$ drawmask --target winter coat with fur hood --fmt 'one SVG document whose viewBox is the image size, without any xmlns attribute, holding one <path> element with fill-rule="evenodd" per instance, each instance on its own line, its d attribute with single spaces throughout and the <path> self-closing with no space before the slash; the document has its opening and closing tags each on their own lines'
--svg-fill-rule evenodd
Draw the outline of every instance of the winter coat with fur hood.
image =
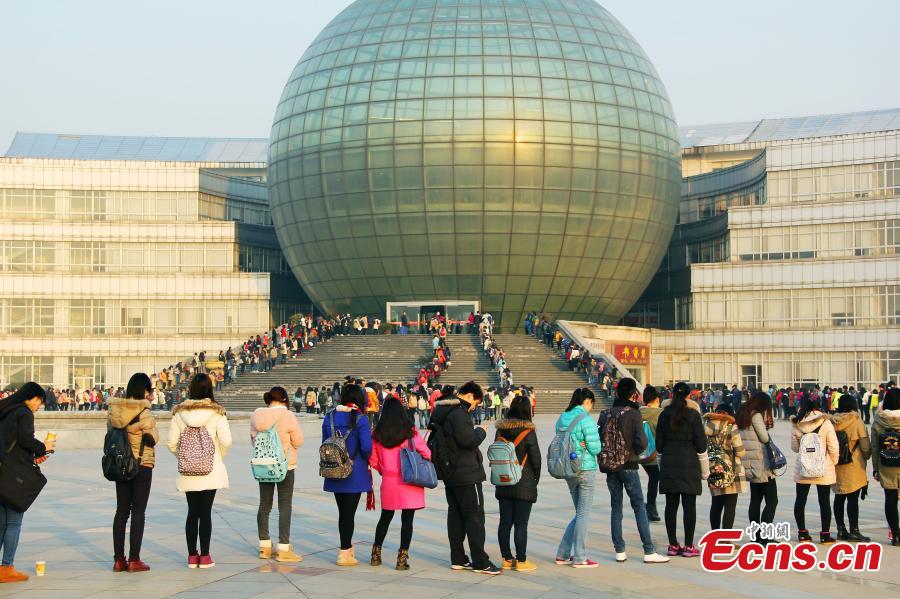
<svg viewBox="0 0 900 599">
<path fill-rule="evenodd" d="M 833 491 L 837 494 L 848 494 L 865 487 L 868 483 L 866 464 L 872 453 L 868 433 L 858 412 L 837 413 L 831 416 L 832 423 L 836 431 L 842 431 L 847 434 L 852 460 L 849 464 L 836 464 L 836 482 L 833 487 Z"/>
<path fill-rule="evenodd" d="M 801 422 L 792 417 L 793 427 L 791 437 L 791 448 L 794 453 L 799 453 L 800 440 L 803 435 L 818 430 L 821 444 L 826 453 L 825 460 L 825 475 L 815 478 L 803 478 L 801 473 L 800 458 L 795 459 L 795 470 L 794 477 L 795 483 L 815 485 L 833 485 L 836 481 L 836 473 L 835 466 L 839 457 L 839 447 L 834 428 L 827 414 L 816 410 L 809 412 Z"/>
<path fill-rule="evenodd" d="M 747 479 L 742 460 L 745 454 L 742 437 L 733 417 L 727 414 L 717 413 L 708 413 L 703 415 L 704 427 L 708 442 L 707 449 L 712 444 L 718 444 L 724 452 L 725 459 L 730 462 L 735 477 L 733 485 L 723 488 L 708 485 L 710 492 L 713 496 L 730 494 L 745 493 L 748 488 Z"/>
<path fill-rule="evenodd" d="M 770 479 L 775 478 L 775 474 L 770 468 L 767 461 L 764 445 L 770 441 L 770 437 L 763 416 L 759 411 L 752 414 L 750 427 L 739 431 L 745 452 L 742 461 L 748 481 L 752 483 L 767 483 Z"/>
<path fill-rule="evenodd" d="M 188 427 L 205 427 L 214 442 L 215 451 L 212 471 L 206 476 L 186 476 L 179 474 L 176 483 L 177 490 L 181 492 L 212 490 L 228 488 L 229 481 L 224 462 L 224 458 L 233 441 L 224 407 L 210 399 L 189 400 L 184 401 L 174 408 L 168 438 L 168 448 L 177 456 L 181 433 Z"/>
<path fill-rule="evenodd" d="M 872 453 L 873 469 L 879 473 L 879 481 L 884 489 L 900 489 L 900 467 L 891 467 L 881 466 L 879 462 L 880 458 L 880 442 L 881 434 L 889 430 L 900 431 L 900 410 L 890 410 L 880 409 L 875 412 L 875 417 L 871 429 L 871 436 L 874 446 Z"/>
<path fill-rule="evenodd" d="M 495 440 L 501 437 L 512 444 L 520 433 L 528 432 L 516 448 L 516 455 L 520 465 L 525 461 L 522 467 L 522 476 L 518 484 L 510 486 L 495 486 L 495 496 L 498 500 L 505 498 L 536 503 L 538 494 L 537 489 L 540 477 L 542 460 L 541 452 L 534 423 L 526 420 L 510 419 L 505 419 L 497 423 Z"/>
<path fill-rule="evenodd" d="M 155 464 L 155 445 L 160 441 L 155 419 L 152 414 L 150 401 L 145 399 L 117 398 L 110 398 L 108 402 L 109 410 L 107 424 L 107 430 L 114 428 L 126 428 L 127 434 L 135 460 L 141 455 L 140 465 L 153 468 Z M 143 439 L 144 443 L 143 455 L 141 453 L 141 443 Z M 129 424 L 136 417 L 140 418 L 133 424 Z"/>
</svg>

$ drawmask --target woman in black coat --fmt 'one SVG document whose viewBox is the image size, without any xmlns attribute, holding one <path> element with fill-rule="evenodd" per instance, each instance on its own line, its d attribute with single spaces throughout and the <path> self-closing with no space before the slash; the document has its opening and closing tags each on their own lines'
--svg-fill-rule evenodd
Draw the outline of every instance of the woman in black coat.
<svg viewBox="0 0 900 599">
<path fill-rule="evenodd" d="M 686 383 L 678 382 L 673 389 L 673 401 L 659 416 L 656 433 L 656 446 L 660 456 L 660 473 L 659 492 L 666 496 L 665 521 L 669 541 L 668 556 L 696 557 L 700 553 L 694 546 L 693 540 L 696 523 L 696 497 L 702 493 L 701 468 L 698 454 L 706 452 L 707 440 L 700 414 L 688 406 L 687 401 L 690 389 Z M 676 529 L 679 503 L 683 506 L 685 542 L 683 547 L 678 543 Z"/>
<path fill-rule="evenodd" d="M 499 502 L 500 522 L 498 528 L 498 539 L 503 559 L 503 569 L 514 569 L 518 571 L 533 571 L 537 567 L 527 561 L 527 528 L 533 504 L 537 501 L 537 488 L 541 471 L 541 453 L 535 429 L 531 416 L 531 406 L 529 398 L 519 395 L 512 401 L 505 419 L 497 423 L 497 437 L 512 443 L 524 432 L 523 437 L 516 447 L 516 456 L 522 468 L 522 477 L 516 485 L 495 486 L 495 496 Z M 514 539 L 516 554 L 514 559 L 510 546 L 510 533 L 515 526 Z"/>
</svg>

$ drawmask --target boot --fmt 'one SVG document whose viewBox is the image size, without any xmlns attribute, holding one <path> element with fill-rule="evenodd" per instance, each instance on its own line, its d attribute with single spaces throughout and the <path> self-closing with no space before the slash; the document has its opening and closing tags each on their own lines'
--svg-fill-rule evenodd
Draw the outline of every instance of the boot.
<svg viewBox="0 0 900 599">
<path fill-rule="evenodd" d="M 837 539 L 844 541 L 849 540 L 851 537 L 844 524 L 840 523 L 837 526 Z"/>
<path fill-rule="evenodd" d="M 276 561 L 284 563 L 297 563 L 302 561 L 302 557 L 293 551 L 290 544 L 283 544 L 279 543 L 277 546 Z"/>
<path fill-rule="evenodd" d="M 812 542 L 812 538 L 807 529 L 798 529 L 798 542 Z"/>
<path fill-rule="evenodd" d="M 128 566 L 127 560 L 123 557 L 116 557 L 114 560 L 113 572 L 122 572 L 127 570 L 127 564 Z"/>
<path fill-rule="evenodd" d="M 655 502 L 653 503 L 648 503 L 646 506 L 646 510 L 647 516 L 649 521 L 654 522 L 658 522 L 661 520 L 657 510 Z"/>
<path fill-rule="evenodd" d="M 150 571 L 150 567 L 145 562 L 141 561 L 139 557 L 136 556 L 129 558 L 127 566 L 127 571 L 131 573 Z"/>
<path fill-rule="evenodd" d="M 358 565 L 358 561 L 353 557 L 351 549 L 344 550 L 339 550 L 336 565 L 341 566 L 345 566 L 349 567 Z"/>
<path fill-rule="evenodd" d="M 867 542 L 871 541 L 870 537 L 863 535 L 860 531 L 858 527 L 856 527 L 851 529 L 850 534 L 848 539 L 861 542 Z"/>
<path fill-rule="evenodd" d="M 14 567 L 10 565 L 11 566 L 0 566 L 0 583 L 22 582 L 29 579 L 28 575 L 25 574 L 14 569 Z"/>
<path fill-rule="evenodd" d="M 259 558 L 267 560 L 271 558 L 272 554 L 272 544 L 271 540 L 259 540 Z"/>
<path fill-rule="evenodd" d="M 371 566 L 378 566 L 382 565 L 382 547 L 379 545 L 373 545 L 372 547 L 370 563 Z"/>
<path fill-rule="evenodd" d="M 405 571 L 410 569 L 409 562 L 409 554 L 408 550 L 400 549 L 398 552 L 397 563 L 395 569 L 399 571 Z"/>
<path fill-rule="evenodd" d="M 831 544 L 835 543 L 835 539 L 831 536 L 829 531 L 821 531 L 820 534 L 820 544 Z"/>
<path fill-rule="evenodd" d="M 900 530 L 896 530 L 892 532 L 890 541 L 892 546 L 900 546 Z"/>
</svg>

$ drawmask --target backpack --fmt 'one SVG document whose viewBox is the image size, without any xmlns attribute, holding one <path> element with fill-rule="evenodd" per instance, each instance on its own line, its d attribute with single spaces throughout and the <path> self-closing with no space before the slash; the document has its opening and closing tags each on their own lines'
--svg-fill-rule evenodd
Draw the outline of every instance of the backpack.
<svg viewBox="0 0 900 599">
<path fill-rule="evenodd" d="M 733 425 L 729 423 L 723 428 L 722 432 L 708 443 L 707 451 L 709 464 L 709 475 L 707 479 L 707 484 L 718 489 L 724 489 L 733 485 L 735 481 L 735 474 L 733 461 L 730 459 L 728 450 L 725 449 L 725 439 L 730 436 Z"/>
<path fill-rule="evenodd" d="M 575 428 L 581 420 L 588 417 L 588 413 L 583 413 L 576 416 L 564 431 L 557 430 L 555 435 L 548 448 L 547 457 L 548 471 L 553 478 L 562 479 L 577 478 L 581 472 L 582 458 L 576 447 L 572 434 Z"/>
<path fill-rule="evenodd" d="M 250 462 L 252 475 L 256 481 L 263 483 L 280 483 L 285 479 L 288 469 L 288 460 L 276 429 L 278 422 L 277 420 L 269 429 L 257 432 L 253 445 L 253 450 Z"/>
<path fill-rule="evenodd" d="M 522 471 L 527 461 L 527 453 L 520 464 L 516 452 L 516 448 L 533 429 L 525 429 L 511 442 L 499 435 L 494 442 L 487 448 L 487 456 L 489 461 L 491 476 L 491 483 L 497 486 L 513 486 L 519 483 L 522 477 Z"/>
<path fill-rule="evenodd" d="M 353 470 L 353 459 L 350 455 L 346 445 L 346 438 L 351 435 L 355 427 L 351 426 L 346 435 L 335 429 L 334 424 L 334 409 L 328 413 L 331 436 L 320 445 L 319 452 L 319 474 L 324 478 L 335 480 L 342 480 L 348 478 Z"/>
<path fill-rule="evenodd" d="M 137 422 L 144 410 L 142 410 L 123 428 L 111 428 L 104 437 L 103 454 L 101 461 L 102 470 L 105 478 L 113 482 L 127 482 L 134 479 L 138 474 L 144 448 L 144 443 L 142 438 L 138 459 L 135 460 L 128 436 L 127 427 Z"/>
<path fill-rule="evenodd" d="M 852 452 L 848 435 L 845 431 L 835 431 L 839 446 L 839 456 L 837 464 L 840 465 L 848 464 L 852 462 Z"/>
<path fill-rule="evenodd" d="M 610 410 L 605 411 L 607 418 L 601 434 L 602 449 L 599 458 L 599 467 L 602 472 L 615 472 L 621 469 L 625 464 L 629 451 L 624 435 L 619 426 L 620 417 L 631 408 L 625 407 L 622 411 L 615 413 Z"/>
<path fill-rule="evenodd" d="M 900 467 L 900 431 L 894 430 L 886 430 L 879 435 L 879 467 Z"/>
<path fill-rule="evenodd" d="M 818 478 L 824 476 L 827 470 L 826 464 L 825 449 L 818 434 L 821 427 L 821 425 L 813 431 L 802 435 L 799 441 L 798 461 L 800 469 L 800 476 L 805 479 L 814 478 Z"/>
<path fill-rule="evenodd" d="M 194 427 L 187 426 L 180 434 L 177 454 L 178 470 L 181 475 L 188 476 L 203 476 L 208 475 L 213 471 L 215 452 L 215 445 L 213 440 L 205 426 Z"/>
<path fill-rule="evenodd" d="M 648 441 L 647 447 L 638 457 L 640 464 L 651 464 L 655 462 L 657 458 L 657 453 L 655 439 L 649 423 L 650 422 L 644 421 L 643 424 L 644 433 Z"/>
<path fill-rule="evenodd" d="M 429 425 L 430 433 L 427 440 L 427 444 L 432 454 L 432 462 L 434 465 L 438 479 L 445 481 L 452 476 L 455 459 L 458 453 L 458 448 L 453 435 L 448 433 L 446 429 L 446 422 L 439 425 L 433 423 Z"/>
</svg>

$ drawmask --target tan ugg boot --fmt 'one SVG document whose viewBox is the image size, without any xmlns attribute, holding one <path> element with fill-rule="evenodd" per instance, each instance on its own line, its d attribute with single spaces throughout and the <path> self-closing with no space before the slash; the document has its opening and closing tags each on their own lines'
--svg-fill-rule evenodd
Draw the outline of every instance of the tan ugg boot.
<svg viewBox="0 0 900 599">
<path fill-rule="evenodd" d="M 277 546 L 276 561 L 288 563 L 296 563 L 302 561 L 302 557 L 293 551 L 290 544 L 283 544 L 279 543 Z"/>
<path fill-rule="evenodd" d="M 272 556 L 272 544 L 271 540 L 259 540 L 259 559 L 270 559 Z"/>
<path fill-rule="evenodd" d="M 341 566 L 354 566 L 358 565 L 358 562 L 352 554 L 352 550 L 348 549 L 346 550 L 339 550 L 336 565 Z"/>
</svg>

